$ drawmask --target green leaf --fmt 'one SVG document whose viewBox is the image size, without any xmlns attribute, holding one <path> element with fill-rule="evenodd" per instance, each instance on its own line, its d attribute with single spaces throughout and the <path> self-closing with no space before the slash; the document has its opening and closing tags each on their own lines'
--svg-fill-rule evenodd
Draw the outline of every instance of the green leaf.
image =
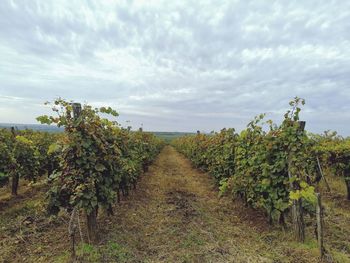
<svg viewBox="0 0 350 263">
<path fill-rule="evenodd" d="M 47 152 L 49 155 L 54 153 L 60 150 L 61 149 L 60 145 L 56 144 L 58 143 L 54 143 L 50 145 Z"/>
<path fill-rule="evenodd" d="M 95 167 L 96 171 L 101 172 L 102 172 L 107 169 L 106 168 L 105 166 L 101 164 L 97 164 Z"/>
</svg>

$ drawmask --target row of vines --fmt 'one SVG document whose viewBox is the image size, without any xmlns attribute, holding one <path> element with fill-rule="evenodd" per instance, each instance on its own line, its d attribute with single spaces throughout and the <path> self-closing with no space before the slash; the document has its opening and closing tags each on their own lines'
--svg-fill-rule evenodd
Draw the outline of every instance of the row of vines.
<svg viewBox="0 0 350 263">
<path fill-rule="evenodd" d="M 317 143 L 314 148 L 317 155 L 320 159 L 323 167 L 329 170 L 331 174 L 341 177 L 344 179 L 347 191 L 347 200 L 350 200 L 350 138 L 345 139 L 337 134 L 336 132 L 331 132 L 327 131 L 321 135 L 314 135 L 310 137 Z"/>
<path fill-rule="evenodd" d="M 110 108 L 94 108 L 88 105 L 81 106 L 58 98 L 52 105 L 54 116 L 39 116 L 37 120 L 43 124 L 53 124 L 64 128 L 64 132 L 56 134 L 30 131 L 0 130 L 0 179 L 3 185 L 11 181 L 13 194 L 16 195 L 20 178 L 32 181 L 38 180 L 40 176 L 46 178 L 48 183 L 47 205 L 49 214 L 57 214 L 63 209 L 71 213 L 85 211 L 89 239 L 92 243 L 98 239 L 97 218 L 99 209 L 104 209 L 109 214 L 113 214 L 113 206 L 120 197 L 120 193 L 127 195 L 130 189 L 136 186 L 137 179 L 145 171 L 161 150 L 164 143 L 152 134 L 140 130 L 136 132 L 123 128 L 115 121 L 111 121 L 107 116 L 118 117 L 117 112 Z"/>
<path fill-rule="evenodd" d="M 234 129 L 224 129 L 217 133 L 192 135 L 179 138 L 172 144 L 182 153 L 189 158 L 196 167 L 209 172 L 215 179 L 222 193 L 230 193 L 233 197 L 242 199 L 247 205 L 264 211 L 270 223 L 277 222 L 285 226 L 286 217 L 294 207 L 304 211 L 314 212 L 316 200 L 315 188 L 324 177 L 319 165 L 332 167 L 336 175 L 345 175 L 349 192 L 350 152 L 350 146 L 349 141 L 342 138 L 330 138 L 330 136 L 319 136 L 308 134 L 304 129 L 306 123 L 299 120 L 301 106 L 305 103 L 303 99 L 297 98 L 290 102 L 291 109 L 287 111 L 281 124 L 277 125 L 270 120 L 264 121 L 264 113 L 258 116 L 248 124 L 246 129 L 237 134 Z M 303 240 L 303 235 L 298 239 Z"/>
<path fill-rule="evenodd" d="M 58 156 L 49 151 L 50 146 L 61 138 L 61 134 L 42 132 L 30 130 L 24 130 L 20 131 L 13 128 L 12 130 L 4 129 L 0 129 L 0 187 L 8 184 L 11 177 L 12 189 L 12 194 L 17 195 L 20 178 L 33 182 L 35 182 L 39 177 L 51 174 L 58 166 Z"/>
</svg>

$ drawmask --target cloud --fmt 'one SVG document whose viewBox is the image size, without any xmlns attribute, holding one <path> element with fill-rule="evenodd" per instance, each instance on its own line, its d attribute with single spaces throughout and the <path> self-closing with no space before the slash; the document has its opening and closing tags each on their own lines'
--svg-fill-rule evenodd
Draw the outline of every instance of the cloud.
<svg viewBox="0 0 350 263">
<path fill-rule="evenodd" d="M 272 119 L 279 120 L 288 106 L 288 101 L 295 96 L 304 97 L 307 102 L 303 116 L 310 131 L 319 132 L 328 129 L 334 129 L 345 135 L 350 135 L 350 129 L 346 124 L 350 119 L 350 88 L 350 2 L 341 0 L 327 1 L 316 0 L 294 1 L 242 1 L 123 1 L 79 0 L 45 1 L 5 0 L 0 2 L 0 101 L 1 105 L 0 122 L 17 122 L 34 123 L 36 116 L 49 110 L 40 104 L 59 96 L 77 101 L 86 101 L 94 105 L 111 105 L 121 112 L 120 122 L 129 121 L 138 127 L 142 123 L 148 130 L 209 131 L 227 127 L 243 128 L 256 114 L 267 112 Z"/>
</svg>

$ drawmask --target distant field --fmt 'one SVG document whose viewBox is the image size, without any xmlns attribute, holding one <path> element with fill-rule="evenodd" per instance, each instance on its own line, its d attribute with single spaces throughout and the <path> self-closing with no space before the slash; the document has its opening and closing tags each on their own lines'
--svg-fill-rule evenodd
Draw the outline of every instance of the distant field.
<svg viewBox="0 0 350 263">
<path fill-rule="evenodd" d="M 4 123 L 0 123 L 0 128 L 9 128 L 14 127 L 20 130 L 30 129 L 35 130 L 50 132 L 62 132 L 64 128 L 59 128 L 55 126 L 44 125 L 38 124 L 18 124 Z M 191 134 L 193 134 L 194 133 L 184 132 L 162 132 L 152 131 L 151 133 L 155 134 L 158 137 L 168 142 L 169 142 L 174 139 Z"/>
<path fill-rule="evenodd" d="M 0 123 L 0 128 L 9 128 L 14 127 L 19 130 L 31 129 L 34 130 L 50 132 L 59 132 L 63 131 L 63 128 L 58 128 L 57 126 L 53 126 L 37 124 L 25 124 L 7 123 Z"/>
<path fill-rule="evenodd" d="M 194 133 L 177 132 L 151 132 L 154 134 L 158 137 L 168 142 L 172 141 L 174 139 L 184 136 L 189 135 Z"/>
</svg>

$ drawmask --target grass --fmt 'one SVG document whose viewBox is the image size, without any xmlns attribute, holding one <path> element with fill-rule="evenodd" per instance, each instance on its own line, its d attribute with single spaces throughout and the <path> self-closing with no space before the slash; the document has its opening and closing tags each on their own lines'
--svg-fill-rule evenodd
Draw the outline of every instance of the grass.
<svg viewBox="0 0 350 263">
<path fill-rule="evenodd" d="M 0 210 L 0 262 L 46 262 L 55 255 L 60 252 L 66 250 L 66 239 L 65 234 L 66 228 L 64 224 L 65 217 L 62 215 L 56 219 L 47 216 L 45 210 L 45 188 L 42 182 L 37 183 L 29 186 L 27 182 L 23 181 L 19 189 L 19 195 L 13 198 L 9 193 L 9 189 L 4 188 L 0 190 L 0 202 L 4 205 Z"/>
<path fill-rule="evenodd" d="M 85 243 L 81 243 L 77 246 L 76 251 L 76 257 L 75 261 L 78 262 L 90 263 L 101 262 L 116 262 L 120 263 L 129 262 L 132 258 L 132 256 L 125 247 L 115 242 L 110 241 L 105 244 L 93 245 Z M 56 263 L 67 262 L 71 260 L 71 254 L 66 251 L 61 254 L 55 257 L 52 261 Z"/>
<path fill-rule="evenodd" d="M 198 246 L 202 246 L 206 243 L 205 242 L 202 238 L 200 233 L 194 231 L 194 232 L 189 233 L 182 242 L 181 245 L 182 248 L 190 248 Z"/>
</svg>

